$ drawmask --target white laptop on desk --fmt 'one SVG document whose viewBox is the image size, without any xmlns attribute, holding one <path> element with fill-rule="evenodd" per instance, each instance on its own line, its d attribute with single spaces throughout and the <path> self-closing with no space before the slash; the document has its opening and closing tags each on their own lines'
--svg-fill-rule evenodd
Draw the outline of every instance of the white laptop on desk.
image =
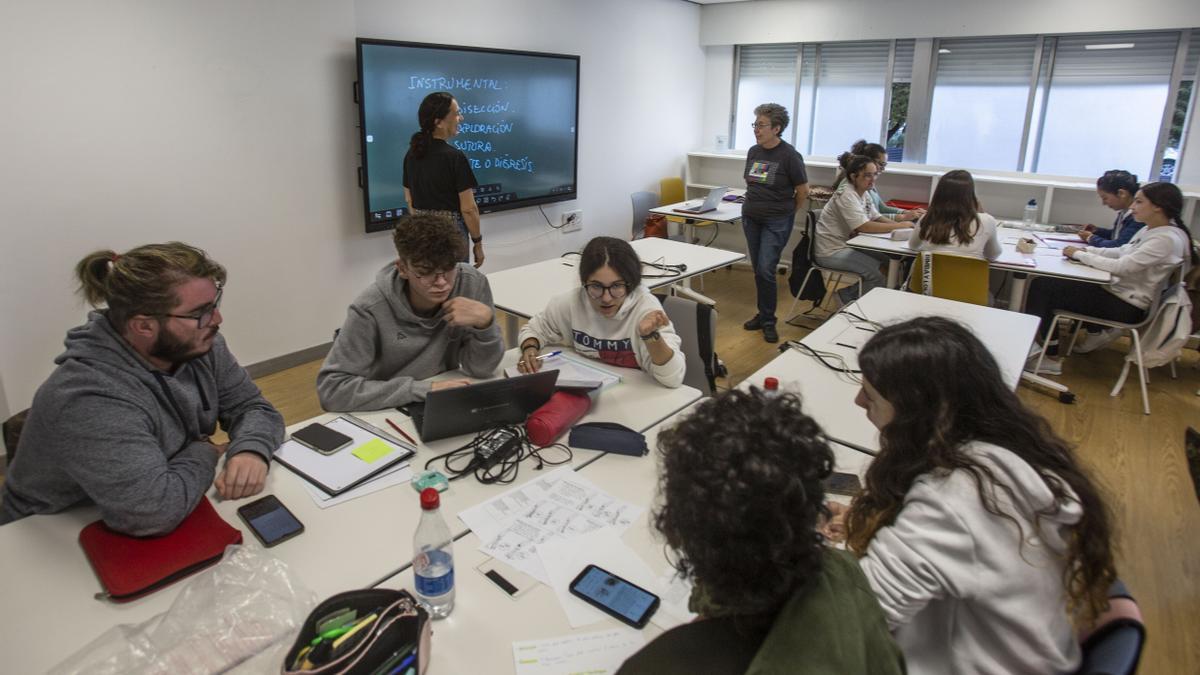
<svg viewBox="0 0 1200 675">
<path fill-rule="evenodd" d="M 676 212 L 690 214 L 698 214 L 710 212 L 716 210 L 718 205 L 728 189 L 727 187 L 717 187 L 711 189 L 703 202 L 695 206 L 686 206 L 672 210 Z"/>
</svg>

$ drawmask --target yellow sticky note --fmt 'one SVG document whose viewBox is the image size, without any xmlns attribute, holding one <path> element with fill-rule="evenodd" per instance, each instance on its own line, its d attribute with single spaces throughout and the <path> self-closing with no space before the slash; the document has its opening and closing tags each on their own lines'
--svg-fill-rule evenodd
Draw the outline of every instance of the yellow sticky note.
<svg viewBox="0 0 1200 675">
<path fill-rule="evenodd" d="M 368 463 L 372 463 L 376 461 L 380 458 L 392 452 L 393 448 L 381 439 L 374 439 L 354 449 L 352 454 L 362 460 Z"/>
</svg>

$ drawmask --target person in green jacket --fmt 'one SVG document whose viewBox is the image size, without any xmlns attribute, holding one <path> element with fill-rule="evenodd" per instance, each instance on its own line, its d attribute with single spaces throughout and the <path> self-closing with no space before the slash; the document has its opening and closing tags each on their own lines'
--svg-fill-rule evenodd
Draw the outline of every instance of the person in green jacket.
<svg viewBox="0 0 1200 675">
<path fill-rule="evenodd" d="M 826 546 L 817 524 L 828 517 L 823 482 L 833 470 L 833 454 L 818 425 L 802 412 L 800 399 L 791 393 L 773 397 L 753 389 L 728 391 L 701 404 L 676 427 L 659 434 L 661 506 L 654 515 L 654 524 L 673 550 L 676 569 L 692 580 L 694 589 L 690 604 L 698 619 L 665 632 L 628 659 L 617 675 L 705 673 L 746 673 L 756 675 L 784 673 L 893 675 L 906 672 L 902 655 L 889 632 L 878 601 L 853 556 Z"/>
</svg>

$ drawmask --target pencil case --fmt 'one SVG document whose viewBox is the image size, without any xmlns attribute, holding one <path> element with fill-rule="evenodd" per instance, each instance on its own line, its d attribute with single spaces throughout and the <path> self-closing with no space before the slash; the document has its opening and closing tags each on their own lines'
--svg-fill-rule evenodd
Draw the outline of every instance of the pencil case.
<svg viewBox="0 0 1200 675">
<path fill-rule="evenodd" d="M 281 668 L 282 674 L 357 675 L 370 675 L 377 672 L 412 672 L 423 675 L 428 667 L 431 632 L 429 615 L 407 591 L 374 588 L 349 591 L 337 594 L 320 603 L 310 614 L 301 628 L 296 641 L 288 651 Z"/>
<path fill-rule="evenodd" d="M 572 428 L 568 442 L 571 447 L 590 449 L 638 457 L 648 455 L 648 447 L 644 435 L 620 424 L 601 422 L 579 424 Z"/>
</svg>

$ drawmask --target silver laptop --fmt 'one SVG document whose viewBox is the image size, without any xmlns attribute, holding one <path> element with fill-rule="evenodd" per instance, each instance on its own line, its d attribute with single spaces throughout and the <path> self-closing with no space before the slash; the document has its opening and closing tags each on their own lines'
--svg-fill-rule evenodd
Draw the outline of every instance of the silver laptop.
<svg viewBox="0 0 1200 675">
<path fill-rule="evenodd" d="M 672 210 L 676 212 L 691 214 L 700 214 L 715 211 L 721 200 L 728 191 L 728 187 L 717 187 L 711 189 L 703 202 L 695 206 L 686 206 Z"/>
</svg>

